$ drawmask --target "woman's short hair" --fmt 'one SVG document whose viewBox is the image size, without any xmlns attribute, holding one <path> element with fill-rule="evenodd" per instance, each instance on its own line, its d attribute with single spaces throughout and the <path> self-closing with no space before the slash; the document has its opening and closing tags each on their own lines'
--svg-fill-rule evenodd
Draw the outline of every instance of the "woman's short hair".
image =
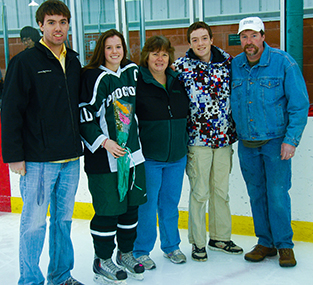
<svg viewBox="0 0 313 285">
<path fill-rule="evenodd" d="M 146 40 L 145 44 L 141 52 L 140 62 L 140 66 L 147 67 L 148 67 L 147 60 L 148 62 L 149 53 L 151 52 L 160 51 L 164 51 L 168 53 L 169 55 L 169 67 L 174 61 L 174 54 L 175 48 L 171 46 L 171 44 L 169 40 L 165 37 L 161 35 L 155 35 Z"/>
</svg>

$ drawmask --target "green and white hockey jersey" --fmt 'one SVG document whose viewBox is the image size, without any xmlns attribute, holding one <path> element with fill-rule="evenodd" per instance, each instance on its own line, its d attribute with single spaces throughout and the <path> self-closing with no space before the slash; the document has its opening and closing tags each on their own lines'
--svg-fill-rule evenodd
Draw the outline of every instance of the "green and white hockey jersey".
<svg viewBox="0 0 313 285">
<path fill-rule="evenodd" d="M 82 75 L 81 81 L 80 114 L 80 133 L 85 145 L 85 173 L 92 174 L 109 173 L 117 171 L 117 159 L 112 156 L 107 150 L 101 147 L 101 143 L 107 138 L 117 141 L 113 101 L 117 99 L 133 104 L 132 121 L 126 146 L 131 151 L 130 158 L 131 160 L 130 167 L 144 162 L 144 158 L 142 153 L 138 135 L 138 129 L 137 118 L 135 115 L 136 89 L 137 83 L 138 67 L 135 63 L 128 61 L 126 65 L 120 66 L 116 73 L 101 65 L 99 68 L 86 70 Z"/>
</svg>

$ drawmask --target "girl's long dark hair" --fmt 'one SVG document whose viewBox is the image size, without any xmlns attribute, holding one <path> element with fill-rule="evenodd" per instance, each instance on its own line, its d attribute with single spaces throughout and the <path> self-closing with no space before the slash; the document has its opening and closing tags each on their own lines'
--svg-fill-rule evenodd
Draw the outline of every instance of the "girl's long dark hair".
<svg viewBox="0 0 313 285">
<path fill-rule="evenodd" d="M 100 65 L 105 64 L 105 54 L 104 56 L 105 48 L 105 43 L 106 39 L 114 36 L 118 36 L 121 40 L 124 54 L 122 59 L 121 64 L 126 64 L 127 60 L 126 58 L 127 54 L 127 49 L 125 40 L 122 34 L 115 29 L 110 29 L 101 35 L 97 42 L 94 52 L 89 63 L 83 68 L 83 72 L 84 71 L 88 69 L 95 69 L 99 67 Z"/>
</svg>

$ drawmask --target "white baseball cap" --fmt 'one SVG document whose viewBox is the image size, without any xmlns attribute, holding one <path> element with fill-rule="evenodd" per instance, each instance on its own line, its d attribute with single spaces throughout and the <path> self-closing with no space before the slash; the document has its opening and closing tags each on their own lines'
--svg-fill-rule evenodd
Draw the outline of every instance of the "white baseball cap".
<svg viewBox="0 0 313 285">
<path fill-rule="evenodd" d="M 245 30 L 254 30 L 252 31 L 260 32 L 261 30 L 265 31 L 264 25 L 262 21 L 259 17 L 248 17 L 243 19 L 242 19 L 239 24 L 238 34 Z"/>
</svg>

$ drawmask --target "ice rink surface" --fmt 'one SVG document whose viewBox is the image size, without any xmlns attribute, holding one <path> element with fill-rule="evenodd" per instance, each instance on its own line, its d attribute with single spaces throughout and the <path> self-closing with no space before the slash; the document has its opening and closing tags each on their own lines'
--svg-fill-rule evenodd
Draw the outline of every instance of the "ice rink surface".
<svg viewBox="0 0 313 285">
<path fill-rule="evenodd" d="M 188 242 L 187 235 L 187 230 L 180 230 L 181 236 L 181 249 L 187 257 L 187 263 L 177 265 L 172 263 L 167 259 L 163 257 L 163 253 L 160 249 L 158 240 L 150 257 L 155 261 L 157 268 L 153 270 L 145 272 L 143 282 L 128 278 L 126 284 L 133 285 L 212 285 L 243 285 L 247 284 L 256 285 L 308 285 L 313 284 L 313 243 L 295 242 L 295 255 L 298 263 L 296 267 L 292 268 L 281 268 L 278 263 L 278 256 L 269 258 L 259 263 L 253 263 L 245 261 L 242 255 L 232 255 L 221 252 L 207 250 L 209 258 L 207 262 L 196 262 L 191 259 L 191 246 Z M 13 285 L 17 283 L 19 277 L 18 258 L 19 226 L 20 218 L 19 214 L 6 213 L 0 212 L 0 285 Z M 89 231 L 89 220 L 74 219 L 72 227 L 72 237 L 75 253 L 75 266 L 72 272 L 72 276 L 86 285 L 94 285 L 92 268 L 93 258 L 93 249 L 92 240 Z M 233 235 L 232 240 L 239 245 L 247 252 L 256 244 L 256 237 Z M 43 251 L 41 258 L 41 268 L 45 275 L 49 261 L 48 254 L 47 239 Z"/>
</svg>

